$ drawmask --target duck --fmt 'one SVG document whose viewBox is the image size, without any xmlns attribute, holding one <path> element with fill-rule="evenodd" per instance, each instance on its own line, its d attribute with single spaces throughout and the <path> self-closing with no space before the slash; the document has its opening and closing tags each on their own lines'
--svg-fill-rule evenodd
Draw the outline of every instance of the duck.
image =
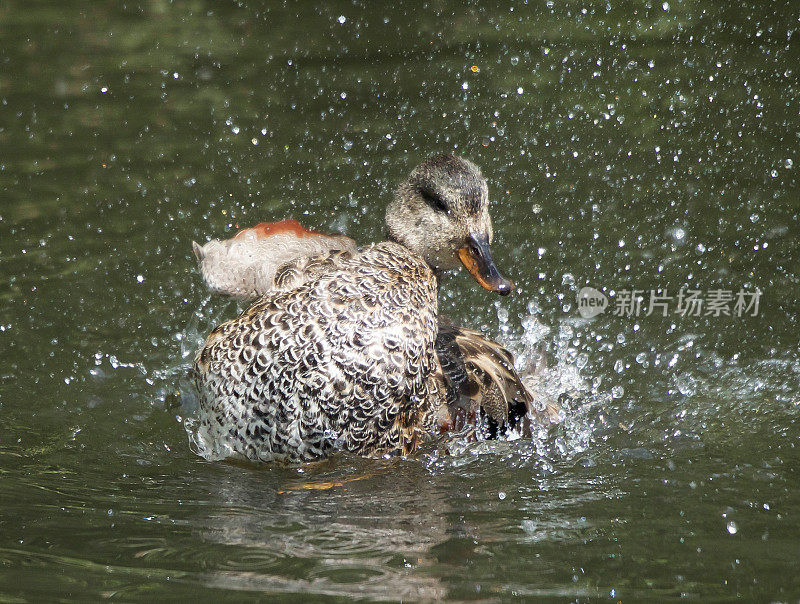
<svg viewBox="0 0 800 604">
<path fill-rule="evenodd" d="M 320 233 L 291 219 L 245 228 L 231 239 L 192 245 L 204 281 L 212 292 L 249 301 L 250 305 L 237 317 L 214 328 L 196 354 L 192 369 L 199 396 L 196 442 L 207 459 L 241 458 L 253 461 L 297 463 L 321 460 L 339 451 L 362 456 L 409 455 L 440 435 L 472 425 L 488 438 L 508 429 L 529 434 L 533 424 L 551 425 L 558 420 L 559 408 L 553 401 L 535 401 L 515 369 L 513 354 L 477 331 L 457 326 L 438 314 L 438 287 L 443 274 L 462 265 L 482 288 L 505 297 L 515 285 L 498 270 L 491 253 L 493 234 L 487 182 L 476 164 L 452 154 L 437 154 L 424 159 L 399 185 L 385 211 L 386 240 L 360 247 L 350 237 Z"/>
</svg>

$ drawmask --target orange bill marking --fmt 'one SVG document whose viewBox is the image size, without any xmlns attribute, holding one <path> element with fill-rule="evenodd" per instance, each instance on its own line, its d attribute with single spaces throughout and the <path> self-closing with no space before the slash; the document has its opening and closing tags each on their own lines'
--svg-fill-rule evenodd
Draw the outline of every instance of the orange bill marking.
<svg viewBox="0 0 800 604">
<path fill-rule="evenodd" d="M 490 291 L 494 291 L 496 290 L 495 286 L 489 283 L 485 278 L 479 266 L 476 258 L 472 254 L 468 248 L 460 248 L 457 252 L 459 258 L 462 263 L 469 272 L 481 286 Z"/>
</svg>

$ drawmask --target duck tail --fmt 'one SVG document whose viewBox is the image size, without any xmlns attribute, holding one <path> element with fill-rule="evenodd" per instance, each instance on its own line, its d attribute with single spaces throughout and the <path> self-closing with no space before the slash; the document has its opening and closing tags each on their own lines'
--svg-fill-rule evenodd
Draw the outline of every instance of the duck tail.
<svg viewBox="0 0 800 604">
<path fill-rule="evenodd" d="M 196 241 L 192 241 L 192 246 L 194 254 L 196 258 L 201 263 L 204 257 L 205 253 L 203 247 L 199 245 Z"/>
</svg>

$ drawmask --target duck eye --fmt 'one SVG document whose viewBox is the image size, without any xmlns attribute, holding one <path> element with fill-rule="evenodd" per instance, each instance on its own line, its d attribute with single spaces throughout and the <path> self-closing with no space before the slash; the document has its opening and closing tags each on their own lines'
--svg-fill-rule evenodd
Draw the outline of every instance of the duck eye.
<svg viewBox="0 0 800 604">
<path fill-rule="evenodd" d="M 432 207 L 437 210 L 445 213 L 449 215 L 450 209 L 448 205 L 436 194 L 424 189 L 420 189 L 419 192 L 423 199 Z"/>
</svg>

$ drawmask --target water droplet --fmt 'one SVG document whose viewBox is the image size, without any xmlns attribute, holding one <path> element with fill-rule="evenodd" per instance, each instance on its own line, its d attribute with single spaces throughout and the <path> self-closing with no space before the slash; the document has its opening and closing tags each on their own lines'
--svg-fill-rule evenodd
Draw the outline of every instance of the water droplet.
<svg viewBox="0 0 800 604">
<path fill-rule="evenodd" d="M 497 310 L 498 321 L 501 323 L 507 323 L 509 319 L 509 311 L 504 307 L 500 306 Z"/>
<path fill-rule="evenodd" d="M 501 491 L 498 494 L 498 496 L 500 500 L 504 500 L 506 497 L 506 493 Z"/>
<path fill-rule="evenodd" d="M 536 523 L 532 520 L 526 519 L 522 521 L 521 526 L 524 531 L 528 533 L 534 533 L 536 530 Z"/>
<path fill-rule="evenodd" d="M 676 227 L 670 231 L 670 235 L 677 241 L 682 241 L 686 235 L 686 231 L 680 227 Z"/>
<path fill-rule="evenodd" d="M 793 165 L 793 161 L 791 158 L 787 158 L 784 163 L 784 167 L 787 169 L 791 169 Z"/>
<path fill-rule="evenodd" d="M 339 24 L 344 24 L 346 21 L 347 20 L 345 16 L 344 15 L 340 15 L 337 20 Z"/>
<path fill-rule="evenodd" d="M 612 398 L 617 399 L 621 398 L 624 394 L 624 389 L 622 386 L 616 385 L 618 386 L 614 386 L 611 390 Z"/>
<path fill-rule="evenodd" d="M 517 56 L 512 56 L 510 60 L 511 64 L 514 66 L 516 66 L 519 62 L 519 57 Z"/>
<path fill-rule="evenodd" d="M 663 2 L 662 7 L 662 8 L 665 12 L 670 10 L 670 6 L 668 2 Z"/>
<path fill-rule="evenodd" d="M 462 90 L 468 90 L 469 88 L 469 83 L 467 82 L 463 82 L 461 86 Z"/>
<path fill-rule="evenodd" d="M 738 532 L 738 528 L 735 522 L 733 521 L 729 521 L 726 526 L 728 533 L 732 535 L 736 534 Z"/>
<path fill-rule="evenodd" d="M 681 373 L 676 378 L 676 385 L 680 393 L 685 396 L 691 396 L 695 394 L 697 390 L 697 381 L 690 375 L 686 373 Z"/>
</svg>

